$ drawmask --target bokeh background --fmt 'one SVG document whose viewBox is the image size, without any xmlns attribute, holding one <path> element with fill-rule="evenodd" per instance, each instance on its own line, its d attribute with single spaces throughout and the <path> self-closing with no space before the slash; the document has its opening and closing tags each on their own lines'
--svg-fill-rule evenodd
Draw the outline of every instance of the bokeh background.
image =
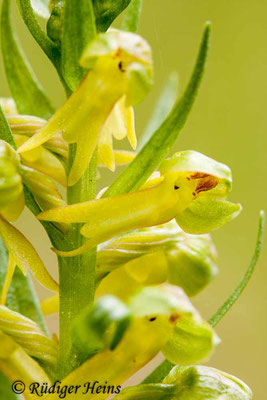
<svg viewBox="0 0 267 400">
<path fill-rule="evenodd" d="M 220 274 L 207 289 L 193 301 L 207 319 L 218 308 L 235 286 L 245 270 L 253 253 L 256 236 L 259 210 L 267 207 L 267 49 L 267 2 L 263 0 L 228 0 L 224 1 L 204 0 L 144 0 L 144 9 L 139 32 L 151 43 L 154 52 L 155 70 L 155 87 L 149 96 L 136 110 L 138 136 L 141 135 L 154 104 L 170 72 L 178 70 L 181 93 L 189 78 L 197 52 L 203 26 L 206 20 L 212 21 L 213 31 L 212 44 L 208 66 L 198 99 L 177 143 L 175 150 L 195 149 L 231 166 L 234 178 L 234 187 L 230 200 L 243 203 L 243 212 L 238 218 L 213 235 L 219 254 Z M 231 311 L 217 327 L 222 342 L 209 364 L 236 375 L 247 382 L 253 389 L 256 399 L 266 399 L 267 354 L 266 350 L 267 330 L 267 255 L 266 244 L 259 263 L 248 288 Z M 53 68 L 34 42 L 19 19 L 15 6 L 13 12 L 13 21 L 24 50 L 44 87 L 57 107 L 64 101 L 63 91 Z M 29 213 L 25 212 L 18 225 L 33 242 L 52 273 L 56 277 L 56 261 L 44 232 Z M 1 65 L 0 96 L 8 96 L 9 92 Z M 101 186 L 107 185 L 113 177 L 105 171 L 102 175 Z M 53 330 L 57 330 L 56 317 L 51 317 L 48 321 Z M 48 294 L 37 285 L 41 297 Z"/>
</svg>

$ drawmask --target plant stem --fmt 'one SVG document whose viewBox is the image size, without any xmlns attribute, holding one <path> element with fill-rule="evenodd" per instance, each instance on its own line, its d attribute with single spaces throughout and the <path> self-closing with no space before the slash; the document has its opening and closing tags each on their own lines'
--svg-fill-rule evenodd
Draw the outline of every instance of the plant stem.
<svg viewBox="0 0 267 400">
<path fill-rule="evenodd" d="M 59 257 L 59 265 L 60 303 L 60 360 L 59 371 L 60 377 L 66 376 L 70 372 L 77 367 L 78 362 L 77 355 L 71 347 L 71 325 L 76 316 L 86 307 L 93 302 L 95 289 L 95 273 L 96 249 L 93 249 L 79 256 L 69 258 Z M 86 172 L 77 184 L 67 188 L 67 198 L 68 204 L 74 204 L 94 199 L 95 198 L 96 178 L 96 157 L 94 156 Z M 80 233 L 80 224 L 76 224 L 68 234 L 68 238 L 71 242 L 74 248 L 81 246 L 85 240 Z M 70 145 L 70 167 L 73 161 L 76 149 L 76 145 Z"/>
</svg>

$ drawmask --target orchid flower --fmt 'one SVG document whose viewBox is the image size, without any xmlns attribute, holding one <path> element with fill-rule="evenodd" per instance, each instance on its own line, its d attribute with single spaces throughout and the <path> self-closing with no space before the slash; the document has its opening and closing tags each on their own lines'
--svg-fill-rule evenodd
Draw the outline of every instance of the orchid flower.
<svg viewBox="0 0 267 400">
<path fill-rule="evenodd" d="M 155 288 L 147 287 L 140 291 L 125 305 L 110 296 L 99 299 L 94 306 L 88 308 L 73 324 L 73 346 L 80 344 L 79 351 L 80 358 L 86 355 L 87 360 L 64 379 L 61 384 L 68 385 L 74 382 L 78 385 L 84 382 L 85 377 L 90 376 L 91 381 L 97 381 L 102 385 L 106 381 L 112 386 L 120 385 L 130 376 L 156 356 L 160 350 L 166 351 L 166 356 L 178 360 L 188 354 L 188 361 L 194 357 L 195 361 L 208 357 L 218 343 L 219 339 L 211 327 L 203 321 L 181 289 L 168 287 Z M 172 346 L 171 353 L 168 348 L 169 343 L 173 343 L 174 338 L 178 340 L 183 340 L 184 349 Z M 101 393 L 101 400 L 109 397 L 110 393 Z M 52 400 L 56 399 L 56 395 L 51 395 L 46 397 Z M 92 400 L 100 397 L 96 394 L 91 394 Z M 115 325 L 116 330 L 109 331 L 109 327 Z M 95 355 L 94 349 L 103 349 Z M 69 399 L 75 399 L 75 395 L 70 394 Z M 100 324 L 104 329 L 99 330 Z M 195 353 L 191 352 L 194 347 Z"/>
<path fill-rule="evenodd" d="M 128 135 L 132 147 L 136 148 L 136 140 L 134 126 L 132 106 L 143 99 L 150 86 L 151 78 L 151 51 L 146 41 L 137 35 L 120 31 L 112 30 L 105 34 L 101 34 L 89 44 L 81 59 L 81 65 L 90 69 L 87 75 L 78 88 L 43 128 L 19 148 L 20 153 L 31 150 L 41 145 L 60 132 L 67 143 L 77 143 L 76 155 L 68 179 L 68 184 L 73 185 L 80 179 L 87 167 L 98 143 L 100 148 L 100 157 L 109 168 L 113 170 L 115 166 L 112 143 L 112 137 L 121 139 Z"/>
<path fill-rule="evenodd" d="M 62 137 L 61 133 L 58 133 L 42 145 L 31 150 L 21 153 L 21 157 L 24 165 L 37 170 L 50 177 L 63 186 L 66 186 L 66 174 L 65 167 L 68 161 L 68 145 Z M 124 126 L 121 109 L 123 105 L 121 100 L 115 107 L 103 129 L 103 136 L 98 145 L 97 164 L 101 167 L 107 166 L 114 170 L 116 165 L 123 165 L 127 164 L 134 159 L 135 153 L 130 151 L 114 150 L 105 144 L 105 140 L 108 136 L 108 132 L 114 131 L 114 137 L 121 138 L 128 132 L 132 134 L 131 140 L 134 148 L 136 147 L 135 132 L 134 133 L 133 118 L 128 125 L 129 129 Z M 37 117 L 24 115 L 12 114 L 7 116 L 7 120 L 13 133 L 16 144 L 18 147 L 23 144 L 39 130 L 44 127 L 47 121 Z M 131 109 L 126 111 L 132 113 Z M 118 137 L 119 133 L 123 135 Z M 114 128 L 118 127 L 118 130 Z"/>
<path fill-rule="evenodd" d="M 239 204 L 230 203 L 224 200 L 231 190 L 231 172 L 228 167 L 194 151 L 176 153 L 173 157 L 163 162 L 160 168 L 160 177 L 147 182 L 141 190 L 132 193 L 76 204 L 46 211 L 39 215 L 39 219 L 48 221 L 74 223 L 85 223 L 81 229 L 81 234 L 89 239 L 82 247 L 66 253 L 56 249 L 57 254 L 70 257 L 82 253 L 88 249 L 117 235 L 136 229 L 163 224 L 175 218 L 179 226 L 186 232 L 196 234 L 204 234 L 218 228 L 238 215 L 241 209 Z"/>
</svg>

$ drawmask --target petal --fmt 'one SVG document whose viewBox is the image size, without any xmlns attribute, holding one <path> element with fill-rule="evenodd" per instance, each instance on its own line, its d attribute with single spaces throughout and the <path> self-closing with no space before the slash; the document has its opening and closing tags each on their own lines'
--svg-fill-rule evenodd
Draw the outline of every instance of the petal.
<svg viewBox="0 0 267 400">
<path fill-rule="evenodd" d="M 115 159 L 113 149 L 113 145 L 112 132 L 107 124 L 105 124 L 101 131 L 101 132 L 98 143 L 98 155 L 102 161 L 111 171 L 115 171 Z"/>
<path fill-rule="evenodd" d="M 9 251 L 12 255 L 16 263 L 25 275 L 29 269 L 31 270 L 38 281 L 43 285 L 49 289 L 53 291 L 58 291 L 58 285 L 51 276 L 48 272 L 39 256 L 36 251 L 31 244 L 22 233 L 0 216 L 0 235 Z"/>
<path fill-rule="evenodd" d="M 47 125 L 39 131 L 33 136 L 28 139 L 27 142 L 23 143 L 18 149 L 18 153 L 22 153 L 33 149 L 40 146 L 51 138 L 57 133 L 52 130 L 50 130 L 48 125 Z"/>
<path fill-rule="evenodd" d="M 118 150 L 114 150 L 115 161 L 116 165 L 124 165 L 129 163 L 136 157 L 136 153 L 129 151 Z"/>
<path fill-rule="evenodd" d="M 125 116 L 125 96 L 123 96 L 115 105 L 103 128 L 103 129 L 108 128 L 110 132 L 114 137 L 115 139 L 120 140 L 124 139 L 127 135 L 127 128 Z"/>
<path fill-rule="evenodd" d="M 60 295 L 56 294 L 42 300 L 41 305 L 42 312 L 45 316 L 51 314 L 59 312 L 59 296 Z"/>
<path fill-rule="evenodd" d="M 178 224 L 185 232 L 193 234 L 203 234 L 208 233 L 221 227 L 225 224 L 238 216 L 242 209 L 241 205 L 211 198 L 199 197 L 198 199 L 194 200 L 184 212 L 176 216 L 176 220 Z"/>
<path fill-rule="evenodd" d="M 22 153 L 21 158 L 22 156 L 23 163 L 27 166 L 36 170 L 50 177 L 63 186 L 66 186 L 66 175 L 65 170 L 62 164 L 57 157 L 44 147 L 40 146 L 40 147 L 34 149 L 30 151 Z M 20 143 L 24 143 L 28 138 L 23 135 L 14 135 L 17 146 Z"/>
<path fill-rule="evenodd" d="M 204 321 L 199 317 L 194 317 L 190 316 L 190 317 L 181 318 L 177 323 L 170 338 L 164 347 L 163 353 L 166 358 L 173 363 L 181 365 L 188 365 L 204 361 L 210 357 L 214 349 L 218 344 L 220 342 L 218 337 L 208 323 Z"/>
<path fill-rule="evenodd" d="M 137 139 L 136 135 L 135 126 L 134 111 L 132 107 L 127 107 L 126 110 L 127 131 L 129 141 L 134 151 L 135 149 L 136 151 L 137 143 Z"/>
<path fill-rule="evenodd" d="M 168 173 L 189 172 L 195 173 L 195 175 L 191 175 L 191 179 L 198 179 L 198 176 L 201 180 L 201 175 L 208 175 L 216 177 L 219 181 L 219 186 L 218 184 L 215 191 L 209 193 L 217 196 L 224 197 L 231 191 L 232 181 L 231 169 L 227 166 L 198 152 L 192 151 L 182 151 L 184 152 L 175 153 L 171 158 L 167 159 L 161 164 L 160 169 L 161 174 L 164 175 Z"/>
</svg>

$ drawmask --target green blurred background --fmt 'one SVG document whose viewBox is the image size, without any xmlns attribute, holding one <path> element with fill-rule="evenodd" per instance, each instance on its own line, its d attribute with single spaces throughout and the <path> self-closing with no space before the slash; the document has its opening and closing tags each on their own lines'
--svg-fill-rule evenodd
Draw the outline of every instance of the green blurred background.
<svg viewBox="0 0 267 400">
<path fill-rule="evenodd" d="M 154 52 L 155 70 L 155 87 L 144 103 L 139 106 L 136 111 L 138 136 L 141 134 L 158 95 L 167 77 L 173 70 L 178 71 L 181 93 L 190 75 L 197 51 L 203 26 L 206 20 L 212 21 L 213 31 L 212 44 L 208 66 L 198 99 L 177 143 L 175 150 L 193 149 L 204 153 L 227 164 L 233 169 L 234 185 L 231 200 L 242 203 L 243 211 L 240 217 L 213 235 L 217 246 L 219 257 L 220 274 L 206 291 L 193 300 L 195 304 L 207 318 L 218 308 L 235 286 L 245 270 L 253 253 L 256 236 L 259 210 L 267 206 L 267 111 L 267 2 L 263 0 L 250 1 L 246 0 L 217 1 L 211 0 L 145 0 L 140 32 L 151 44 Z M 260 262 L 249 286 L 238 302 L 216 329 L 223 341 L 210 361 L 211 365 L 236 375 L 247 382 L 254 390 L 255 399 L 266 399 L 265 381 L 267 374 L 266 349 L 267 315 L 266 311 L 267 301 L 266 283 L 267 279 L 266 250 L 265 246 Z M 64 99 L 64 95 L 55 72 L 48 61 L 35 44 L 19 19 L 14 7 L 14 26 L 34 69 L 56 106 L 60 105 Z M 57 277 L 55 256 L 49 250 L 49 244 L 42 229 L 29 213 L 25 212 L 18 225 L 33 242 L 52 273 Z M 7 96 L 9 92 L 1 66 L 1 96 Z M 113 177 L 109 172 L 102 174 L 101 185 L 107 185 Z M 56 330 L 56 317 L 50 317 L 48 323 Z M 38 286 L 41 296 L 47 296 L 46 292 Z"/>
</svg>

